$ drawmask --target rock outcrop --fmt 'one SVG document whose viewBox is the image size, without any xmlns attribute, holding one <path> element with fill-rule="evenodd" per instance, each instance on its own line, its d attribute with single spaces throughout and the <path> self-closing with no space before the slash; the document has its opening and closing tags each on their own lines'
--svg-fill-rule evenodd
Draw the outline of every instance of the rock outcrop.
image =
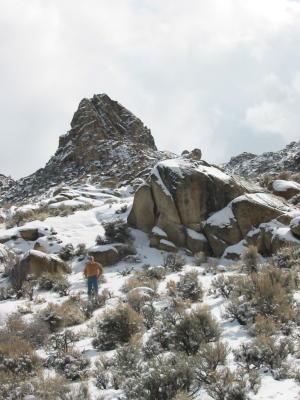
<svg viewBox="0 0 300 400">
<path fill-rule="evenodd" d="M 225 253 L 226 249 L 236 245 L 242 241 L 247 245 L 246 237 L 251 244 L 259 243 L 262 253 L 272 253 L 281 243 L 294 242 L 289 226 L 283 224 L 284 220 L 289 225 L 291 208 L 283 199 L 267 192 L 262 188 L 250 186 L 244 181 L 237 180 L 219 169 L 204 162 L 183 158 L 162 161 L 155 166 L 147 181 L 137 189 L 134 200 L 132 209 L 128 217 L 129 224 L 150 234 L 150 245 L 162 250 L 173 251 L 174 245 L 187 248 L 194 253 L 201 251 L 219 257 Z M 283 226 L 289 231 L 289 235 L 276 235 Z M 279 218 L 276 225 L 263 225 Z M 171 243 L 171 247 L 165 245 Z"/>
<path fill-rule="evenodd" d="M 300 184 L 296 182 L 292 181 L 280 180 L 273 180 L 268 186 L 269 190 L 271 190 L 274 194 L 285 198 L 286 199 L 290 199 L 294 196 L 300 194 Z"/>
<path fill-rule="evenodd" d="M 172 153 L 157 151 L 154 140 L 150 131 L 141 121 L 128 110 L 105 94 L 98 94 L 89 99 L 83 99 L 73 117 L 70 131 L 60 137 L 58 149 L 45 166 L 31 175 L 13 183 L 0 194 L 1 203 L 18 201 L 40 195 L 48 189 L 63 183 L 72 183 L 88 181 L 94 183 L 100 183 L 105 186 L 112 188 L 127 184 L 140 177 L 144 178 L 148 175 L 152 168 L 159 160 L 174 157 Z"/>
<path fill-rule="evenodd" d="M 230 159 L 229 163 L 223 165 L 223 168 L 228 172 L 237 174 L 249 178 L 256 178 L 265 174 L 274 175 L 283 171 L 287 171 L 293 173 L 300 173 L 300 141 L 296 142 L 292 142 L 283 149 L 276 152 L 268 152 L 261 155 L 257 155 L 250 153 L 243 153 Z"/>
<path fill-rule="evenodd" d="M 46 254 L 40 251 L 34 250 L 29 250 L 23 257 L 18 264 L 15 265 L 12 277 L 13 275 L 14 285 L 19 286 L 29 274 L 35 276 L 33 277 L 38 277 L 45 273 L 50 274 L 67 273 L 71 272 L 69 265 L 58 257 L 57 255 L 51 254 Z"/>
</svg>

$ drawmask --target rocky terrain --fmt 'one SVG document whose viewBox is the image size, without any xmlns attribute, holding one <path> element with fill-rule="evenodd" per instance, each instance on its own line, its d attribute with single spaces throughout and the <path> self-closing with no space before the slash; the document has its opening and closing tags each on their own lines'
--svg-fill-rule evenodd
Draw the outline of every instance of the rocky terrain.
<svg viewBox="0 0 300 400">
<path fill-rule="evenodd" d="M 237 174 L 249 178 L 257 178 L 266 174 L 271 175 L 275 175 L 281 172 L 298 173 L 300 172 L 300 141 L 296 142 L 293 142 L 289 144 L 282 150 L 275 152 L 268 152 L 261 155 L 257 155 L 245 152 L 237 156 L 232 157 L 230 161 L 222 166 L 227 172 Z"/>
<path fill-rule="evenodd" d="M 128 110 L 105 95 L 96 95 L 91 99 L 83 99 L 74 115 L 69 133 L 60 137 L 58 150 L 43 168 L 16 182 L 1 175 L 0 238 L 0 400 L 201 400 L 287 400 L 297 400 L 300 395 L 300 319 L 299 315 L 300 287 L 300 183 L 296 181 L 299 170 L 299 143 L 292 143 L 280 152 L 257 155 L 243 154 L 233 158 L 227 165 L 218 167 L 201 160 L 201 150 L 185 151 L 180 156 L 157 150 L 150 130 Z M 99 296 L 88 301 L 83 271 L 88 255 L 93 255 L 104 267 Z"/>
<path fill-rule="evenodd" d="M 0 199 L 3 203 L 21 201 L 35 196 L 40 197 L 48 189 L 62 183 L 73 183 L 91 181 L 112 188 L 130 183 L 135 179 L 145 177 L 158 160 L 174 157 L 171 153 L 157 151 L 151 132 L 140 120 L 124 107 L 117 102 L 112 100 L 105 94 L 96 95 L 91 99 L 82 99 L 71 121 L 71 130 L 64 135 L 60 137 L 58 149 L 55 154 L 47 163 L 45 167 L 40 169 L 31 175 L 14 182 L 8 178 L 2 179 L 5 183 L 1 191 Z"/>
</svg>

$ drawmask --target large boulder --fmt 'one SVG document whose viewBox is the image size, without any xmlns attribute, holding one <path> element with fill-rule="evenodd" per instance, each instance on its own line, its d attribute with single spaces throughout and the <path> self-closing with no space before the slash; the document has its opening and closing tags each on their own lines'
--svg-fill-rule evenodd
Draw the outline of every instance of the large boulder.
<svg viewBox="0 0 300 400">
<path fill-rule="evenodd" d="M 160 161 L 152 171 L 147 183 L 147 189 L 142 187 L 137 191 L 131 212 L 128 219 L 129 224 L 148 233 L 156 225 L 165 232 L 169 240 L 177 245 L 195 249 L 205 246 L 204 241 L 200 244 L 199 238 L 197 239 L 198 245 L 195 244 L 195 236 L 187 235 L 187 228 L 200 234 L 202 230 L 201 224 L 212 213 L 224 207 L 232 200 L 246 191 L 244 186 L 240 184 L 234 179 L 217 168 L 211 166 L 203 161 L 197 161 L 184 158 Z M 145 224 L 145 214 L 147 219 Z"/>
<path fill-rule="evenodd" d="M 22 228 L 20 229 L 19 230 L 20 236 L 25 240 L 29 241 L 33 241 L 37 240 L 40 236 L 44 236 L 43 235 L 39 233 L 39 229 L 37 228 Z"/>
<path fill-rule="evenodd" d="M 117 249 L 123 246 L 121 245 L 99 245 L 93 247 L 89 249 L 88 253 L 96 259 L 94 260 L 100 263 L 104 266 L 112 265 L 120 261 L 121 257 L 119 253 L 119 249 Z"/>
<path fill-rule="evenodd" d="M 281 215 L 289 211 L 289 207 L 277 197 L 271 194 L 265 193 L 253 193 L 251 194 L 246 194 L 235 199 L 232 203 L 232 210 L 243 236 L 245 236 L 254 227 L 258 227 L 260 224 L 277 218 Z"/>
<path fill-rule="evenodd" d="M 29 250 L 23 257 L 18 264 L 15 265 L 14 270 L 12 274 L 14 282 L 18 287 L 28 275 L 33 275 L 34 277 L 38 277 L 45 273 L 50 274 L 67 273 L 71 272 L 69 265 L 58 257 L 57 255 L 51 254 L 46 254 L 42 252 L 35 250 Z"/>
<path fill-rule="evenodd" d="M 268 188 L 276 195 L 284 197 L 285 199 L 289 199 L 296 195 L 300 193 L 300 184 L 296 182 L 292 181 L 280 180 L 274 180 L 269 184 Z"/>
<path fill-rule="evenodd" d="M 215 256 L 220 257 L 223 253 L 227 247 L 239 242 L 242 238 L 242 234 L 236 219 L 232 211 L 232 203 L 221 210 L 215 213 L 209 218 L 206 221 L 204 227 L 204 231 Z"/>
<path fill-rule="evenodd" d="M 131 211 L 128 217 L 128 223 L 133 226 L 137 226 L 141 230 L 147 233 L 151 231 L 155 223 L 154 206 L 154 202 L 152 196 L 151 189 L 149 185 L 143 184 L 137 190 L 135 194 L 133 206 Z"/>
</svg>

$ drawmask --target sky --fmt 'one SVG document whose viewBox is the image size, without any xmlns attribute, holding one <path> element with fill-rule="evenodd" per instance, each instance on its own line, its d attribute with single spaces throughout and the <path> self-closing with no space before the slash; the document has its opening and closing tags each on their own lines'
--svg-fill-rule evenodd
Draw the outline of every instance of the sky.
<svg viewBox="0 0 300 400">
<path fill-rule="evenodd" d="M 158 148 L 179 153 L 186 149 L 200 148 L 206 161 L 216 163 L 226 162 L 233 156 L 245 151 L 257 154 L 278 150 L 294 140 L 299 140 L 300 118 L 300 0 L 290 0 L 26 0 L 0 0 L 0 130 L 0 173 L 17 178 L 29 175 L 44 166 L 57 149 L 59 136 L 70 130 L 70 122 L 81 98 L 91 98 L 94 94 L 105 93 L 128 108 L 150 128 Z"/>
</svg>

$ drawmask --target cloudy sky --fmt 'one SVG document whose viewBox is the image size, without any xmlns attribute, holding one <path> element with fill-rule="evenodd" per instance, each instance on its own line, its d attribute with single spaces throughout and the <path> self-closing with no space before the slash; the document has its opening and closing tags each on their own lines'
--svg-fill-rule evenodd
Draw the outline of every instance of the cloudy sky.
<svg viewBox="0 0 300 400">
<path fill-rule="evenodd" d="M 137 115 L 151 130 L 159 149 L 180 152 L 185 149 L 201 148 L 205 160 L 217 163 L 223 162 L 244 151 L 258 153 L 280 149 L 293 140 L 299 140 L 300 122 L 300 1 L 292 0 L 30 0 L 0 0 L 0 113 L 1 119 L 0 172 L 17 178 L 27 175 L 44 166 L 58 146 L 58 138 L 70 128 L 70 121 L 81 99 L 97 93 L 106 93 Z"/>
</svg>

